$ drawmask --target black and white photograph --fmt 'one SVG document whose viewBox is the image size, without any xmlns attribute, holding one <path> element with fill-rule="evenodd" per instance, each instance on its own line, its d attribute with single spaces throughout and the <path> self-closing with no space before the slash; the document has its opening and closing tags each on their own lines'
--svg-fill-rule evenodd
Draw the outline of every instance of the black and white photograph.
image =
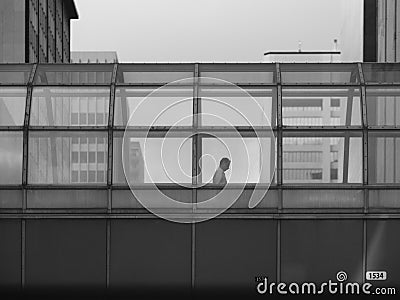
<svg viewBox="0 0 400 300">
<path fill-rule="evenodd" d="M 400 287 L 400 0 L 16 0 L 0 0 L 0 299 L 193 299 L 360 298 L 397 299 Z"/>
</svg>

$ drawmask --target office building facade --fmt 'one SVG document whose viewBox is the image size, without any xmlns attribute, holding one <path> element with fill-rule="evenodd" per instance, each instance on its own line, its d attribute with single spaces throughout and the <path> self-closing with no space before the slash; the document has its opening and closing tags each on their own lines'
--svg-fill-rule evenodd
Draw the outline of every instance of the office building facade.
<svg viewBox="0 0 400 300">
<path fill-rule="evenodd" d="M 5 0 L 0 2 L 1 23 L 0 30 L 0 62 L 6 63 L 70 63 L 70 19 L 78 19 L 78 14 L 73 0 Z"/>
</svg>

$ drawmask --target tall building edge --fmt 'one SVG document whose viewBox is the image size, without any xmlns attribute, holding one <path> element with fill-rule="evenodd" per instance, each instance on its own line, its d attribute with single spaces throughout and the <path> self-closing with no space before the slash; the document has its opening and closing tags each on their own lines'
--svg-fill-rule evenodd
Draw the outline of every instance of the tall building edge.
<svg viewBox="0 0 400 300">
<path fill-rule="evenodd" d="M 364 9 L 363 16 L 364 14 L 363 25 L 363 62 L 377 62 L 378 43 L 377 42 L 377 0 L 364 0 Z"/>
<path fill-rule="evenodd" d="M 70 42 L 71 38 L 70 21 L 73 19 L 78 19 L 78 14 L 74 0 L 1 0 L 0 5 L 0 63 L 70 63 Z"/>
</svg>

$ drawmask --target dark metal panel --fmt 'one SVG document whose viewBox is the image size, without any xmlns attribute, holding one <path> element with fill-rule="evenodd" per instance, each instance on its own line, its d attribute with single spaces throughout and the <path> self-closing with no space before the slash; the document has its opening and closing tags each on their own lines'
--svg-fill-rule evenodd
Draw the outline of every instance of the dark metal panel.
<svg viewBox="0 0 400 300">
<path fill-rule="evenodd" d="M 106 220 L 70 220 L 50 219 L 48 220 L 26 220 L 26 282 L 27 288 L 44 288 L 48 289 L 60 287 L 66 288 L 71 287 L 100 288 L 106 288 Z"/>
<path fill-rule="evenodd" d="M 2 290 L 10 288 L 16 289 L 21 287 L 21 220 L 0 220 L 0 235 L 1 239 L 0 246 L 0 295 Z"/>
<path fill-rule="evenodd" d="M 284 220 L 282 223 L 281 235 L 282 233 L 282 276 L 281 280 L 285 282 L 312 282 L 317 283 L 326 282 L 330 279 L 335 281 L 337 272 L 342 271 L 346 271 L 349 282 L 361 282 L 363 277 L 362 270 L 362 220 Z"/>
<path fill-rule="evenodd" d="M 398 291 L 400 287 L 400 261 L 398 257 L 400 250 L 400 241 L 398 238 L 400 228 L 400 224 L 399 220 L 381 220 L 367 220 L 367 271 L 387 271 L 387 281 L 374 281 L 374 286 L 396 287 Z"/>
<path fill-rule="evenodd" d="M 223 220 L 219 219 L 200 223 L 196 225 L 196 283 L 195 290 L 206 290 L 218 288 L 234 291 L 239 290 L 245 292 L 255 292 L 255 276 L 267 276 L 269 280 L 274 281 L 276 278 L 276 222 L 272 220 Z"/>
<path fill-rule="evenodd" d="M 189 291 L 191 286 L 191 224 L 180 224 L 157 219 L 140 220 L 111 220 L 111 245 L 110 288 L 117 289 L 140 290 L 157 287 L 163 289 L 180 289 Z"/>
</svg>

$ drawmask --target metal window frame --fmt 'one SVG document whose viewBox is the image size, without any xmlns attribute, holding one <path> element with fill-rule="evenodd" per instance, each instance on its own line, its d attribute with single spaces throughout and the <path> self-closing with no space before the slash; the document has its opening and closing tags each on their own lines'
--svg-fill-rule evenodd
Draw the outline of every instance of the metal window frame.
<svg viewBox="0 0 400 300">
<path fill-rule="evenodd" d="M 326 187 L 320 184 L 316 185 L 304 184 L 300 187 L 292 184 L 282 184 L 282 138 L 286 133 L 307 132 L 327 136 L 331 133 L 335 135 L 341 132 L 362 134 L 363 143 L 363 180 L 362 184 L 365 192 L 365 213 L 368 213 L 369 204 L 368 191 L 372 189 L 382 189 L 386 188 L 399 189 L 399 184 L 368 184 L 368 135 L 375 133 L 386 135 L 392 132 L 399 132 L 400 126 L 374 126 L 368 125 L 366 97 L 368 88 L 383 88 L 387 87 L 400 88 L 400 83 L 370 82 L 364 82 L 363 63 L 343 64 L 357 67 L 359 82 L 355 83 L 281 83 L 281 64 L 277 63 L 267 64 L 276 68 L 274 72 L 276 79 L 274 83 L 240 83 L 238 87 L 249 88 L 253 87 L 260 88 L 271 87 L 276 89 L 276 107 L 273 106 L 274 114 L 276 108 L 276 125 L 273 130 L 277 138 L 277 170 L 276 175 L 278 190 L 295 188 L 314 189 L 323 189 L 328 188 L 337 189 L 360 188 L 358 184 L 330 184 Z M 140 63 L 130 64 L 108 64 L 114 66 L 110 84 L 55 84 L 41 85 L 35 84 L 35 78 L 38 67 L 45 65 L 54 66 L 50 64 L 7 64 L 7 67 L 20 65 L 24 69 L 26 65 L 30 66 L 30 75 L 27 84 L 0 84 L 1 87 L 27 87 L 27 93 L 24 120 L 23 126 L 0 126 L 0 131 L 23 131 L 23 156 L 22 185 L 1 185 L 0 189 L 23 189 L 24 191 L 28 188 L 81 188 L 81 185 L 65 185 L 61 186 L 45 185 L 27 185 L 28 157 L 28 133 L 39 131 L 70 131 L 107 132 L 109 145 L 107 175 L 107 185 L 110 191 L 110 204 L 109 208 L 111 211 L 111 191 L 118 188 L 118 184 L 114 185 L 112 181 L 113 159 L 112 150 L 114 137 L 124 131 L 125 126 L 114 126 L 114 116 L 116 92 L 118 88 L 127 87 L 138 87 L 155 88 L 163 85 L 161 83 L 151 84 L 134 84 L 118 83 L 117 79 L 119 68 L 126 65 L 132 66 L 132 71 L 137 66 L 151 66 L 150 69 L 162 65 L 170 66 L 172 72 L 174 66 L 183 65 L 193 69 L 193 74 L 195 78 L 201 77 L 201 67 L 208 66 L 215 71 L 223 72 L 224 67 L 232 65 L 239 67 L 257 65 L 257 69 L 264 67 L 264 63 L 241 63 L 237 64 L 225 63 L 195 63 L 147 64 Z M 96 88 L 105 87 L 110 89 L 109 112 L 109 118 L 106 126 L 30 126 L 29 121 L 31 108 L 33 88 L 43 86 L 70 87 L 91 87 Z M 282 126 L 282 88 L 290 88 L 306 87 L 328 88 L 355 87 L 361 90 L 361 102 L 362 124 L 358 126 Z M 230 128 L 207 126 L 198 128 L 200 120 L 195 119 L 197 126 L 176 129 L 184 131 L 191 131 L 197 136 L 194 140 L 192 168 L 195 176 L 198 171 L 193 168 L 198 160 L 198 156 L 201 151 L 199 142 L 201 137 L 199 133 L 200 129 L 204 131 L 230 133 Z M 171 128 L 160 125 L 159 127 L 152 127 L 150 131 L 152 136 L 161 136 Z M 198 92 L 194 91 L 193 112 L 198 114 L 201 109 L 201 100 L 197 98 Z M 237 126 L 236 130 L 245 136 L 251 135 L 252 129 L 241 126 Z M 139 132 L 144 131 L 144 127 L 128 128 L 133 132 Z M 90 64 L 91 69 L 94 65 L 100 68 L 105 66 L 101 64 Z M 57 68 L 65 67 L 65 64 L 57 63 Z M 316 63 L 311 65 L 332 65 L 325 63 Z M 85 64 L 71 64 L 81 66 L 83 72 Z M 26 209 L 26 195 L 23 202 Z M 169 184 L 161 184 L 167 188 Z M 257 128 L 262 132 L 264 128 Z M 91 188 L 88 184 L 84 188 Z M 282 194 L 279 198 L 281 204 Z"/>
</svg>

